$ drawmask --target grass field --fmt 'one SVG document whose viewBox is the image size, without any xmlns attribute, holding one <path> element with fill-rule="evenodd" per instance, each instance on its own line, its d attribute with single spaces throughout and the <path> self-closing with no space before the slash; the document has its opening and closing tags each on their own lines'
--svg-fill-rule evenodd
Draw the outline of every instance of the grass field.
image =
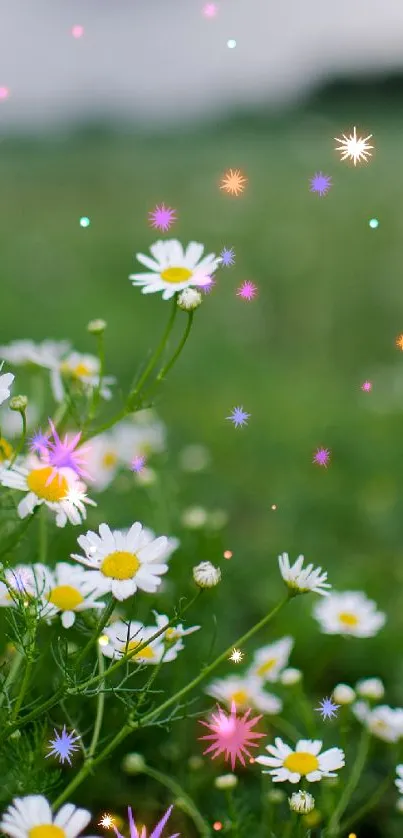
<svg viewBox="0 0 403 838">
<path fill-rule="evenodd" d="M 403 173 L 401 165 L 403 116 L 393 101 L 347 96 L 336 101 L 323 99 L 291 115 L 249 117 L 202 130 L 147 137 L 125 131 L 114 134 L 95 129 L 77 136 L 37 141 L 2 139 L 0 161 L 1 344 L 17 338 L 70 338 L 79 351 L 93 351 L 85 326 L 94 316 L 107 319 L 107 372 L 117 375 L 124 390 L 146 354 L 158 342 L 171 308 L 159 295 L 144 296 L 128 282 L 136 251 L 145 253 L 158 235 L 147 225 L 148 212 L 159 202 L 176 208 L 179 219 L 170 231 L 185 244 L 192 239 L 204 243 L 208 253 L 233 246 L 237 264 L 217 272 L 217 284 L 198 311 L 189 343 L 157 399 L 157 410 L 169 428 L 168 463 L 174 463 L 184 444 L 203 443 L 211 450 L 212 463 L 205 475 L 180 477 L 175 499 L 163 482 L 164 502 L 172 534 L 178 533 L 178 509 L 193 503 L 227 509 L 230 519 L 224 538 L 185 534 L 180 560 L 190 568 L 206 549 L 211 560 L 221 561 L 223 548 L 234 551 L 231 562 L 223 562 L 224 582 L 212 595 L 218 625 L 217 649 L 223 648 L 262 614 L 281 592 L 276 556 L 283 550 L 324 566 L 335 589 L 365 590 L 388 615 L 387 625 L 375 639 L 351 641 L 320 635 L 311 614 L 311 601 L 302 597 L 275 622 L 274 635 L 293 634 L 297 640 L 291 664 L 303 668 L 313 696 L 327 695 L 337 681 L 353 682 L 360 677 L 378 675 L 387 683 L 387 703 L 401 705 L 403 681 L 401 584 L 403 580 L 403 508 L 402 489 L 403 356 L 395 346 L 396 336 L 403 331 Z M 155 509 L 138 489 L 138 496 L 99 496 L 100 518 L 122 527 L 142 513 L 147 524 L 159 527 Z M 354 167 L 339 160 L 333 139 L 354 126 L 372 135 L 375 152 L 370 164 Z M 103 767 L 95 786 L 87 783 L 82 801 L 102 809 L 106 786 L 112 788 L 117 806 L 126 804 L 131 789 L 111 765 Z M 220 192 L 219 178 L 229 168 L 240 168 L 248 178 L 247 191 L 237 199 Z M 176 748 L 184 770 L 187 747 L 183 730 L 175 735 L 172 757 L 166 735 L 153 758 L 169 766 Z M 332 176 L 333 186 L 323 198 L 309 192 L 309 180 L 318 170 Z M 239 283 L 247 278 L 258 284 L 259 296 L 248 304 L 234 295 Z M 252 414 L 247 427 L 236 429 L 224 418 L 239 404 Z M 328 469 L 312 465 L 313 452 L 321 445 L 332 450 Z M 206 650 L 214 629 L 210 605 L 201 612 L 208 627 Z M 73 546 L 76 533 L 58 534 L 58 545 Z M 145 748 L 144 733 L 130 750 Z M 88 229 L 79 227 L 81 215 L 91 219 Z M 372 381 L 372 392 L 360 390 L 365 379 Z M 377 230 L 368 226 L 373 217 L 380 221 Z"/>
</svg>

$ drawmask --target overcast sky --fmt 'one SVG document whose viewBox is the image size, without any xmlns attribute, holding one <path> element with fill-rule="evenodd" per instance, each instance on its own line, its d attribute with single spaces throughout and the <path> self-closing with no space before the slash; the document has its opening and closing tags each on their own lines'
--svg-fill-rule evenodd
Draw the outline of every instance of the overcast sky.
<svg viewBox="0 0 403 838">
<path fill-rule="evenodd" d="M 328 78 L 383 72 L 403 67 L 403 0 L 216 0 L 218 12 L 214 18 L 204 17 L 203 8 L 209 0 L 0 0 L 0 88 L 8 88 L 9 96 L 0 100 L 0 131 L 17 127 L 42 131 L 96 116 L 111 118 L 116 123 L 122 117 L 138 124 L 205 118 L 225 114 L 240 105 L 292 101 Z M 82 38 L 74 38 L 70 32 L 75 24 L 85 27 Z M 236 39 L 235 49 L 227 48 L 228 39 Z"/>
</svg>

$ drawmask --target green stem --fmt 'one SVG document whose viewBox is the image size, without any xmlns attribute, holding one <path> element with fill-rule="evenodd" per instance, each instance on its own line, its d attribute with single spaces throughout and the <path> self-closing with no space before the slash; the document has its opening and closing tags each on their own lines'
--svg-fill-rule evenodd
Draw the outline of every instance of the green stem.
<svg viewBox="0 0 403 838">
<path fill-rule="evenodd" d="M 93 734 L 88 753 L 88 758 L 92 758 L 96 748 L 98 741 L 101 729 L 103 717 L 105 701 L 105 695 L 103 691 L 103 682 L 101 682 L 100 689 L 97 696 L 97 710 Z M 98 650 L 97 650 L 99 670 L 102 678 L 105 670 L 104 657 L 101 650 L 98 645 Z"/>
<path fill-rule="evenodd" d="M 188 320 L 186 328 L 182 338 L 178 345 L 177 349 L 168 363 L 161 369 L 156 378 L 156 383 L 158 383 L 164 379 L 167 374 L 174 364 L 181 353 L 184 346 L 188 338 L 191 328 L 193 320 L 194 315 L 194 311 L 190 311 L 188 314 Z"/>
<path fill-rule="evenodd" d="M 348 805 L 362 773 L 368 753 L 370 742 L 370 732 L 364 727 L 357 751 L 357 755 L 351 773 L 337 805 L 334 810 L 329 824 L 328 831 L 329 836 L 337 835 L 339 831 L 339 823 L 340 819 Z"/>
<path fill-rule="evenodd" d="M 146 774 L 172 791 L 175 796 L 183 801 L 186 807 L 186 811 L 192 819 L 200 834 L 205 838 L 210 838 L 211 834 L 210 828 L 191 798 L 175 780 L 161 772 L 146 765 L 142 770 Z"/>
<path fill-rule="evenodd" d="M 385 779 L 376 790 L 370 799 L 364 804 L 349 818 L 340 825 L 340 833 L 344 834 L 354 823 L 358 821 L 373 808 L 374 808 L 382 797 L 390 783 L 394 772 L 387 777 Z"/>
<path fill-rule="evenodd" d="M 130 393 L 128 399 L 128 403 L 132 403 L 135 399 L 144 385 L 145 382 L 151 373 L 160 357 L 166 344 L 168 338 L 173 326 L 177 310 L 177 304 L 176 295 L 174 295 L 170 318 L 165 331 L 161 340 L 151 357 L 147 365 L 135 387 Z"/>
<path fill-rule="evenodd" d="M 85 657 L 87 653 L 98 640 L 100 633 L 107 623 L 115 607 L 115 599 L 112 597 L 109 603 L 108 602 L 103 610 L 98 623 L 93 634 L 78 656 L 75 661 L 75 667 L 77 670 L 79 665 Z M 103 678 L 102 674 L 101 678 Z"/>
<path fill-rule="evenodd" d="M 11 717 L 11 721 L 15 721 L 18 715 L 29 681 L 32 669 L 33 664 L 33 660 L 29 658 L 27 661 L 24 674 L 18 696 L 15 704 L 13 710 Z"/>
<path fill-rule="evenodd" d="M 99 764 L 134 730 L 157 717 L 164 711 L 183 697 L 206 678 L 221 663 L 227 660 L 234 647 L 241 647 L 273 618 L 291 597 L 288 595 L 283 599 L 271 611 L 248 631 L 232 644 L 208 666 L 204 668 L 200 674 L 158 707 L 148 713 L 138 722 L 133 723 L 130 719 L 121 729 L 97 757 L 86 762 L 70 783 L 53 804 L 53 810 L 66 800 L 71 794 L 85 779 L 94 767 Z M 152 642 L 150 637 L 148 643 Z"/>
<path fill-rule="evenodd" d="M 47 538 L 48 534 L 47 523 L 47 512 L 46 505 L 42 504 L 40 508 L 39 517 L 39 562 L 46 565 L 47 549 Z"/>
<path fill-rule="evenodd" d="M 23 520 L 21 524 L 17 527 L 6 542 L 3 548 L 0 552 L 0 558 L 11 550 L 18 542 L 25 531 L 28 527 L 35 516 L 38 512 L 40 507 L 38 505 L 34 510 L 32 514 Z"/>
<path fill-rule="evenodd" d="M 17 675 L 24 658 L 23 652 L 16 650 L 7 678 L 6 678 L 2 688 L 2 692 L 0 695 L 0 707 L 3 705 L 6 694 L 12 685 Z"/>
<path fill-rule="evenodd" d="M 88 414 L 87 420 L 85 426 L 89 424 L 93 420 L 96 415 L 100 398 L 105 366 L 104 332 L 103 331 L 97 335 L 98 351 L 98 356 L 100 364 L 98 382 L 94 390 L 91 403 Z"/>
<path fill-rule="evenodd" d="M 231 819 L 232 834 L 235 838 L 239 838 L 239 828 L 238 817 L 235 806 L 234 801 L 232 789 L 228 789 L 226 792 L 226 796 L 227 800 L 229 814 Z"/>
</svg>

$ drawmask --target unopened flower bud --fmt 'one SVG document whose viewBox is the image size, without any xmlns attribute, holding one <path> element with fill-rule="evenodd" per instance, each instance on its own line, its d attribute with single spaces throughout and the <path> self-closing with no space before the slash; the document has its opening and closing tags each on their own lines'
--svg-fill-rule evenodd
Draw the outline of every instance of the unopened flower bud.
<svg viewBox="0 0 403 838">
<path fill-rule="evenodd" d="M 355 700 L 356 696 L 354 690 L 348 685 L 341 683 L 335 687 L 333 691 L 332 696 L 334 700 L 337 704 L 344 705 L 350 704 Z"/>
<path fill-rule="evenodd" d="M 124 758 L 122 762 L 122 769 L 128 774 L 133 774 L 142 773 L 146 767 L 146 763 L 142 755 L 138 753 L 128 753 Z"/>
<path fill-rule="evenodd" d="M 105 320 L 101 319 L 96 319 L 89 322 L 87 326 L 87 331 L 93 335 L 97 335 L 101 334 L 106 330 L 107 324 Z"/>
<path fill-rule="evenodd" d="M 193 568 L 193 578 L 196 584 L 201 588 L 210 588 L 216 586 L 219 582 L 221 578 L 221 570 L 208 561 L 201 563 Z"/>
<path fill-rule="evenodd" d="M 183 310 L 187 311 L 191 311 L 195 309 L 200 305 L 202 301 L 202 297 L 199 291 L 195 289 L 191 288 L 186 288 L 178 295 L 177 305 Z"/>
<path fill-rule="evenodd" d="M 284 669 L 280 676 L 280 680 L 283 685 L 287 686 L 291 686 L 296 684 L 300 682 L 302 678 L 302 672 L 298 669 L 291 667 Z"/>
<path fill-rule="evenodd" d="M 315 801 L 313 796 L 309 792 L 301 791 L 294 792 L 289 800 L 289 805 L 291 810 L 300 814 L 307 814 L 313 810 L 315 806 Z"/>
<path fill-rule="evenodd" d="M 234 773 L 229 773 L 224 775 L 221 775 L 215 778 L 214 782 L 215 788 L 222 790 L 226 790 L 234 788 L 238 782 L 238 778 Z"/>
<path fill-rule="evenodd" d="M 22 412 L 26 410 L 28 403 L 28 398 L 24 395 L 18 395 L 10 399 L 9 404 L 10 409 L 15 411 Z"/>
<path fill-rule="evenodd" d="M 364 698 L 374 700 L 378 700 L 383 698 L 385 690 L 381 679 L 374 677 L 375 678 L 362 679 L 356 683 L 356 688 L 357 694 Z"/>
</svg>

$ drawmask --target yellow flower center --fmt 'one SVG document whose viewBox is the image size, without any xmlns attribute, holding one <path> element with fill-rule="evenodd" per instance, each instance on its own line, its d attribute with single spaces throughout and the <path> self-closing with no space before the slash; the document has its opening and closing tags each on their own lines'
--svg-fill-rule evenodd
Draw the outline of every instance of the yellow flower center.
<svg viewBox="0 0 403 838">
<path fill-rule="evenodd" d="M 248 700 L 248 695 L 246 691 L 244 690 L 238 690 L 231 694 L 230 699 L 237 704 L 241 706 L 245 706 L 247 704 Z"/>
<path fill-rule="evenodd" d="M 105 453 L 102 458 L 102 465 L 107 468 L 111 468 L 116 464 L 117 460 L 117 456 L 114 452 L 110 451 L 111 452 L 105 452 Z"/>
<path fill-rule="evenodd" d="M 106 556 L 101 565 L 101 571 L 105 576 L 120 580 L 126 580 L 134 577 L 140 567 L 141 564 L 136 555 L 127 551 L 116 551 Z"/>
<path fill-rule="evenodd" d="M 191 271 L 184 267 L 170 267 L 161 272 L 160 276 L 165 282 L 172 283 L 181 283 L 189 279 L 192 275 L 192 271 Z"/>
<path fill-rule="evenodd" d="M 339 621 L 345 625 L 345 626 L 352 627 L 357 626 L 359 621 L 358 619 L 355 615 L 349 612 L 342 612 L 338 615 L 339 617 Z"/>
<path fill-rule="evenodd" d="M 67 496 L 69 489 L 67 479 L 59 474 L 55 474 L 49 482 L 49 479 L 53 471 L 52 467 L 48 466 L 43 468 L 32 470 L 27 477 L 27 484 L 29 489 L 39 498 L 49 502 L 56 502 L 63 499 Z"/>
<path fill-rule="evenodd" d="M 139 653 L 132 656 L 131 660 L 139 658 L 143 658 L 151 660 L 155 657 L 155 653 L 151 647 L 152 646 L 145 646 Z M 132 651 L 141 645 L 141 641 L 137 640 L 131 640 L 127 645 L 127 651 Z M 121 651 L 125 650 L 126 646 L 123 646 Z"/>
<path fill-rule="evenodd" d="M 5 438 L 0 437 L 0 462 L 3 462 L 7 460 L 11 459 L 13 453 L 13 449 L 9 442 Z"/>
<path fill-rule="evenodd" d="M 73 376 L 79 379 L 85 377 L 92 375 L 92 371 L 84 362 L 80 362 L 73 367 L 66 361 L 61 363 L 60 369 L 62 373 Z"/>
<path fill-rule="evenodd" d="M 73 610 L 84 601 L 84 598 L 78 590 L 71 586 L 67 585 L 61 585 L 53 588 L 49 593 L 47 597 L 49 602 L 59 608 L 60 610 L 67 611 Z"/>
<path fill-rule="evenodd" d="M 256 674 L 260 677 L 262 677 L 268 673 L 273 667 L 276 663 L 278 659 L 274 658 L 270 659 L 263 664 L 257 669 L 257 673 Z"/>
<path fill-rule="evenodd" d="M 33 827 L 28 832 L 29 838 L 66 838 L 64 830 L 57 826 L 52 824 L 44 824 Z"/>
<path fill-rule="evenodd" d="M 294 773 L 297 773 L 302 775 L 306 775 L 316 770 L 319 766 L 319 762 L 316 756 L 307 752 L 293 752 L 283 762 L 284 767 Z"/>
<path fill-rule="evenodd" d="M 165 637 L 168 642 L 173 642 L 178 639 L 180 638 L 180 636 L 176 629 L 169 627 L 165 633 Z"/>
</svg>

